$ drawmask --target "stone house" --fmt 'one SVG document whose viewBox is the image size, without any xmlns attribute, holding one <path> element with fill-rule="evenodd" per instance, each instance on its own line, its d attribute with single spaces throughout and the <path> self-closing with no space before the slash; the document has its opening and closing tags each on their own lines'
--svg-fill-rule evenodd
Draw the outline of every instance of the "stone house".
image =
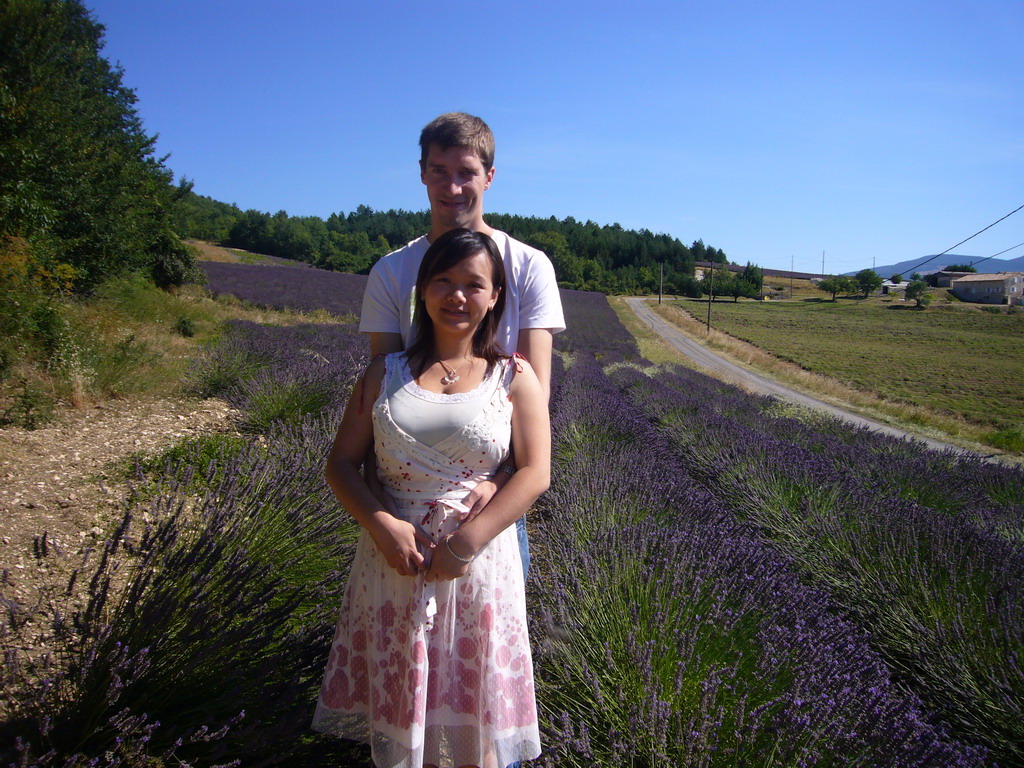
<svg viewBox="0 0 1024 768">
<path fill-rule="evenodd" d="M 954 295 L 963 301 L 976 303 L 1024 305 L 1024 272 L 1002 272 L 994 274 L 969 274 L 953 280 L 951 290 Z"/>
<path fill-rule="evenodd" d="M 952 286 L 952 282 L 962 277 L 975 274 L 971 272 L 963 272 L 942 270 L 933 274 L 933 285 L 936 287 L 944 287 L 948 288 Z"/>
</svg>

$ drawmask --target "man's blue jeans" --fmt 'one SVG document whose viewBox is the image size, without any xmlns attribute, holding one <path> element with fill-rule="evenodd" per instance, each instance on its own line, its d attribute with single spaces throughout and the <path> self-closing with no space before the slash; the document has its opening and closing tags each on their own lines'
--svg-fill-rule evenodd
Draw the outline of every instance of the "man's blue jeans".
<svg viewBox="0 0 1024 768">
<path fill-rule="evenodd" d="M 524 583 L 528 574 L 530 559 L 529 545 L 525 522 L 525 514 L 516 521 L 516 529 L 523 567 Z"/>
</svg>

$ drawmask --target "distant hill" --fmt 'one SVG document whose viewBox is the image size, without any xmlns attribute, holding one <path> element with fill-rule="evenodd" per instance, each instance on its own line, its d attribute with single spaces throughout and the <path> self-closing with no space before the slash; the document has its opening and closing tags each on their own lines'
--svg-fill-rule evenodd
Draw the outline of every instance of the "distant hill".
<svg viewBox="0 0 1024 768">
<path fill-rule="evenodd" d="M 1010 260 L 1002 260 L 975 256 L 950 254 L 935 258 L 914 270 L 915 267 L 928 259 L 934 257 L 924 256 L 894 264 L 874 267 L 875 272 L 886 279 L 894 273 L 900 273 L 907 279 L 913 271 L 928 274 L 939 271 L 949 265 L 958 264 L 974 265 L 977 261 L 976 268 L 979 273 L 990 274 L 1000 272 L 1024 272 L 1024 255 Z M 859 270 L 843 273 L 852 276 Z"/>
</svg>

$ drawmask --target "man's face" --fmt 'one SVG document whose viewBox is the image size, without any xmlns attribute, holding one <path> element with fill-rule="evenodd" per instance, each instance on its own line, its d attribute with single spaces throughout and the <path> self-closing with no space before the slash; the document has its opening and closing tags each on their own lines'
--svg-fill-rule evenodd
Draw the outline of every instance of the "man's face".
<svg viewBox="0 0 1024 768">
<path fill-rule="evenodd" d="M 487 171 L 475 151 L 467 147 L 454 147 L 443 149 L 433 143 L 429 148 L 421 178 L 426 187 L 431 208 L 433 224 L 445 230 L 463 227 L 477 231 L 486 229 L 483 219 L 483 193 L 489 186 L 494 174 L 494 167 Z"/>
</svg>

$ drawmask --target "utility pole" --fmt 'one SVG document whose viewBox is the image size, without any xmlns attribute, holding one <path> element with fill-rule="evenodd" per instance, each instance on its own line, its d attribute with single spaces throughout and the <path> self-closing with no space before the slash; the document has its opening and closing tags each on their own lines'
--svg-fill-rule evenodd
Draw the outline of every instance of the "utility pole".
<svg viewBox="0 0 1024 768">
<path fill-rule="evenodd" d="M 821 272 L 822 276 L 825 276 L 825 252 L 823 249 L 822 256 L 822 265 Z"/>
</svg>

